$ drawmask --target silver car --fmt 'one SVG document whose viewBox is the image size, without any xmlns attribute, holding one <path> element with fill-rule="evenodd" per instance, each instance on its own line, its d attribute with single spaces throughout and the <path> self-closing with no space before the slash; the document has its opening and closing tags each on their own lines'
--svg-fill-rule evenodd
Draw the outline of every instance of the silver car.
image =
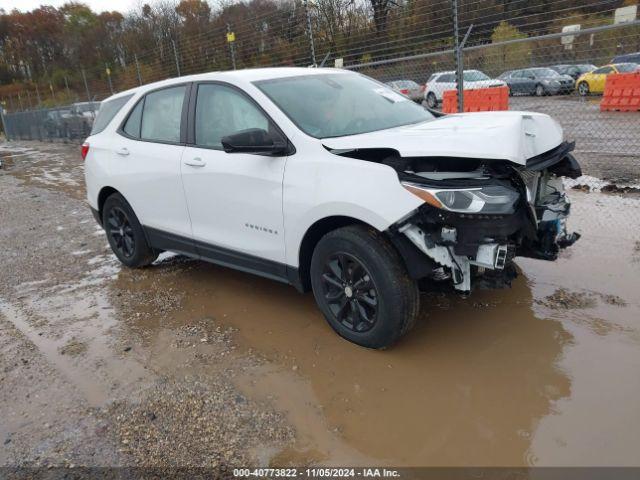
<svg viewBox="0 0 640 480">
<path fill-rule="evenodd" d="M 412 100 L 416 102 L 421 103 L 423 99 L 425 87 L 424 85 L 420 85 L 414 81 L 410 80 L 398 80 L 385 83 L 395 91 L 408 97 Z"/>
</svg>

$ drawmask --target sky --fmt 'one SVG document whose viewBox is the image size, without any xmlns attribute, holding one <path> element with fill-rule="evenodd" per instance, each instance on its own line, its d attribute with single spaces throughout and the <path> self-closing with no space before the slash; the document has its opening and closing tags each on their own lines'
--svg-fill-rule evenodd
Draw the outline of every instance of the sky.
<svg viewBox="0 0 640 480">
<path fill-rule="evenodd" d="M 139 2 L 139 0 L 78 0 L 82 3 L 89 5 L 94 11 L 99 12 L 107 10 L 110 11 L 117 10 L 115 11 L 125 12 L 134 8 Z M 6 11 L 10 11 L 15 8 L 22 11 L 29 11 L 42 5 L 49 5 L 59 7 L 70 0 L 0 0 L 0 7 Z"/>
</svg>

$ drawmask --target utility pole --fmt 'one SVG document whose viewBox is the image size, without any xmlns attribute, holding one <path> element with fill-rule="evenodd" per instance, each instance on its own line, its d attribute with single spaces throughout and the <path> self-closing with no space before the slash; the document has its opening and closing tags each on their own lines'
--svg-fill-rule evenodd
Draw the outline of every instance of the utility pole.
<svg viewBox="0 0 640 480">
<path fill-rule="evenodd" d="M 177 72 L 178 77 L 182 76 L 181 75 L 180 67 L 179 62 L 176 45 L 174 40 L 172 39 L 171 39 L 175 60 Z"/>
<path fill-rule="evenodd" d="M 463 66 L 462 49 L 460 45 L 459 38 L 458 13 L 458 0 L 452 0 L 452 11 L 454 27 L 454 41 L 456 69 L 456 75 L 458 106 L 458 112 L 464 112 L 464 97 Z"/>
<path fill-rule="evenodd" d="M 134 54 L 134 58 L 136 67 L 137 76 L 139 83 L 139 85 L 142 85 L 143 83 L 140 68 L 138 59 L 137 54 Z"/>
<path fill-rule="evenodd" d="M 310 51 L 312 66 L 316 66 L 317 65 L 315 53 L 314 39 L 313 35 L 311 19 L 310 13 L 308 5 L 308 0 L 304 0 L 304 4 L 308 33 L 310 45 Z"/>
<path fill-rule="evenodd" d="M 233 70 L 236 70 L 235 47 L 234 48 L 235 42 L 235 33 L 232 31 L 229 23 L 226 24 L 227 29 L 226 38 L 229 45 L 231 58 Z"/>
<path fill-rule="evenodd" d="M 83 80 L 88 101 L 91 101 L 91 97 L 90 93 L 86 76 L 84 69 L 81 69 Z"/>
</svg>

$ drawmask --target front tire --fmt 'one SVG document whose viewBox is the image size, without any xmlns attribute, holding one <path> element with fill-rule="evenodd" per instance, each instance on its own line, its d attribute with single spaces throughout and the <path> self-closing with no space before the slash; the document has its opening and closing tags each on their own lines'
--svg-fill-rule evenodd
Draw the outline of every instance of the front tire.
<svg viewBox="0 0 640 480">
<path fill-rule="evenodd" d="M 589 93 L 589 87 L 588 83 L 583 81 L 584 82 L 580 82 L 578 86 L 578 91 L 581 96 L 587 96 Z"/>
<path fill-rule="evenodd" d="M 152 263 L 157 256 L 153 250 L 148 244 L 142 227 L 131 207 L 122 195 L 118 193 L 114 193 L 106 199 L 103 207 L 102 218 L 102 223 L 112 250 L 121 263 L 132 268 L 144 267 Z"/>
<path fill-rule="evenodd" d="M 535 92 L 536 96 L 540 97 L 545 95 L 545 90 L 543 85 L 542 84 L 538 84 L 537 86 L 536 84 Z"/>
<path fill-rule="evenodd" d="M 340 336 L 363 347 L 378 349 L 390 346 L 402 337 L 414 325 L 419 309 L 419 294 L 416 282 L 410 278 L 398 253 L 383 235 L 372 228 L 358 225 L 340 228 L 325 235 L 316 246 L 311 261 L 311 282 L 316 302 L 330 325 Z"/>
</svg>

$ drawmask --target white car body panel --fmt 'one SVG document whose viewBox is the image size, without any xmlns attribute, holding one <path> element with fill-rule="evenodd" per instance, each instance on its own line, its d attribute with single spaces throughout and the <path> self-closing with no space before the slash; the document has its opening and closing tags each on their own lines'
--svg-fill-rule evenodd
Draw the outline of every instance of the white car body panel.
<svg viewBox="0 0 640 480">
<path fill-rule="evenodd" d="M 195 240 L 279 262 L 284 263 L 284 243 L 285 231 L 283 221 L 282 182 L 287 157 L 272 157 L 248 154 L 228 154 L 221 150 L 187 147 L 181 167 L 184 190 L 186 196 Z M 202 159 L 204 166 L 194 166 L 187 163 L 195 159 Z"/>
<path fill-rule="evenodd" d="M 324 145 L 331 149 L 342 150 L 365 148 L 389 148 L 397 150 L 402 157 L 441 156 L 507 160 L 524 166 L 527 159 L 550 150 L 562 142 L 563 134 L 561 126 L 547 115 L 535 113 L 505 111 L 503 112 L 481 112 L 449 115 L 432 121 L 387 130 L 344 137 L 323 140 Z"/>
<path fill-rule="evenodd" d="M 403 188 L 398 181 L 397 173 L 390 167 L 375 163 L 352 159 L 331 154 L 317 140 L 299 149 L 296 154 L 287 160 L 283 192 L 284 218 L 286 237 L 286 264 L 298 267 L 300 245 L 305 234 L 312 225 L 323 218 L 335 216 L 342 216 L 354 218 L 366 223 L 380 231 L 387 229 L 390 225 L 420 206 L 423 202 Z"/>
</svg>

